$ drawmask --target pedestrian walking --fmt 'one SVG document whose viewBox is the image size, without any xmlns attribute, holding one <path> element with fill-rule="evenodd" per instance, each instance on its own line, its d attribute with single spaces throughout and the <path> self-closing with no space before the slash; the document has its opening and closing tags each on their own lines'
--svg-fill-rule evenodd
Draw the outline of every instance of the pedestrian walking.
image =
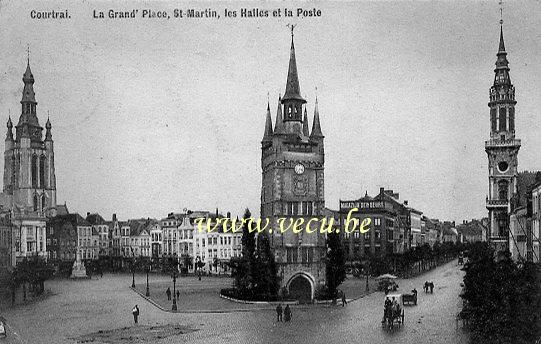
<svg viewBox="0 0 541 344">
<path fill-rule="evenodd" d="M 342 291 L 342 305 L 343 307 L 348 304 L 347 303 L 345 292 Z"/>
<path fill-rule="evenodd" d="M 432 283 L 431 281 L 429 284 L 430 289 L 430 293 L 433 293 L 434 285 L 433 281 Z"/>
<path fill-rule="evenodd" d="M 277 318 L 277 322 L 282 322 L 282 314 L 283 312 L 281 303 L 279 303 L 276 308 Z"/>
<path fill-rule="evenodd" d="M 291 310 L 289 306 L 290 305 L 286 305 L 284 312 L 284 320 L 285 322 L 289 322 L 291 320 L 292 314 Z"/>
<path fill-rule="evenodd" d="M 134 305 L 136 306 L 132 309 L 132 313 L 134 318 L 134 323 L 136 324 L 138 323 L 139 309 L 137 305 Z"/>
<path fill-rule="evenodd" d="M 171 300 L 171 292 L 169 286 L 166 291 L 166 293 L 168 300 Z"/>
<path fill-rule="evenodd" d="M 176 292 L 177 300 L 180 298 L 180 292 L 178 289 Z"/>
</svg>

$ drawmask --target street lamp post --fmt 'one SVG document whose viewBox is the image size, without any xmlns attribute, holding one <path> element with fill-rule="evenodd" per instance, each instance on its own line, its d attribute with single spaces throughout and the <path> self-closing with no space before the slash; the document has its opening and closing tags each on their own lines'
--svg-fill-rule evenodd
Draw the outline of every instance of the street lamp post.
<svg viewBox="0 0 541 344">
<path fill-rule="evenodd" d="M 369 277 L 368 264 L 366 267 L 366 291 L 368 294 L 369 290 Z"/>
<path fill-rule="evenodd" d="M 133 257 L 132 262 L 132 266 L 131 264 L 132 270 L 131 268 L 132 272 L 132 286 L 130 287 L 135 288 L 135 280 L 134 276 L 135 272 L 135 260 Z"/>
<path fill-rule="evenodd" d="M 178 273 L 175 268 L 172 273 L 172 277 L 174 285 L 173 298 L 172 310 L 175 311 L 177 310 L 176 293 L 176 280 L 178 276 Z"/>
<path fill-rule="evenodd" d="M 146 269 L 146 294 L 144 294 L 148 297 L 150 296 L 149 287 L 149 270 L 150 270 L 148 265 L 147 264 L 145 271 Z"/>
</svg>

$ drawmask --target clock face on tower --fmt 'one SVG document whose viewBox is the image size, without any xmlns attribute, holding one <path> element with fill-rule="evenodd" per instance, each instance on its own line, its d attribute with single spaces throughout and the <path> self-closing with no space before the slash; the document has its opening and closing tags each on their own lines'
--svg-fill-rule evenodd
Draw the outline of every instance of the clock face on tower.
<svg viewBox="0 0 541 344">
<path fill-rule="evenodd" d="M 500 161 L 498 164 L 498 170 L 501 172 L 506 172 L 509 166 L 507 162 L 505 161 Z"/>
<path fill-rule="evenodd" d="M 296 174 L 300 175 L 303 174 L 305 169 L 303 165 L 301 164 L 297 164 L 294 168 Z"/>
</svg>

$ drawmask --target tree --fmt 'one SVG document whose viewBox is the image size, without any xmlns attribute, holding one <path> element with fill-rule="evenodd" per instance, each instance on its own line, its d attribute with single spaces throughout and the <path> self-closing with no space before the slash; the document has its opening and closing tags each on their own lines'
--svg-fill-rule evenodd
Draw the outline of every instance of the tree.
<svg viewBox="0 0 541 344">
<path fill-rule="evenodd" d="M 273 297 L 277 295 L 279 289 L 278 272 L 274 256 L 270 246 L 269 237 L 265 234 L 260 234 L 258 237 L 258 243 L 256 252 L 256 269 L 253 270 L 252 277 L 255 283 L 254 291 L 256 295 L 267 297 Z"/>
<path fill-rule="evenodd" d="M 337 287 L 346 279 L 345 262 L 345 255 L 338 232 L 333 232 L 328 234 L 327 239 L 327 249 L 328 247 L 326 265 L 326 283 L 328 292 L 328 296 L 334 299 L 337 297 Z"/>
<path fill-rule="evenodd" d="M 485 243 L 475 243 L 469 251 L 468 260 L 464 268 L 466 272 L 464 279 L 465 289 L 463 297 L 466 302 L 463 312 L 469 315 L 471 330 L 471 343 L 488 344 L 518 343 L 522 344 L 531 343 L 541 335 L 541 296 L 539 292 L 541 285 L 539 277 L 539 268 L 530 263 L 526 263 L 521 266 L 512 261 L 509 253 L 505 254 L 497 260 L 494 259 L 494 251 Z"/>
</svg>

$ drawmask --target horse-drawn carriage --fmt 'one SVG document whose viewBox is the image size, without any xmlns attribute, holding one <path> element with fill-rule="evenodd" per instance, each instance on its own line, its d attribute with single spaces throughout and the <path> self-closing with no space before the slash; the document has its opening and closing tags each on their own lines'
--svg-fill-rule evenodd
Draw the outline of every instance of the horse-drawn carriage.
<svg viewBox="0 0 541 344">
<path fill-rule="evenodd" d="M 394 328 L 395 324 L 399 327 L 404 323 L 404 311 L 402 306 L 403 302 L 403 294 L 389 294 L 385 296 L 384 316 L 382 321 L 382 325 L 386 326 L 390 329 Z"/>
<path fill-rule="evenodd" d="M 410 304 L 417 305 L 417 291 L 414 289 L 411 294 L 404 294 L 402 295 L 403 299 L 403 304 L 405 305 L 406 303 Z"/>
<path fill-rule="evenodd" d="M 397 277 L 390 274 L 385 274 L 380 276 L 379 275 L 376 279 L 378 282 L 378 290 L 380 291 L 384 291 L 387 293 L 390 291 L 397 291 L 398 287 L 398 284 L 394 281 Z"/>
</svg>

